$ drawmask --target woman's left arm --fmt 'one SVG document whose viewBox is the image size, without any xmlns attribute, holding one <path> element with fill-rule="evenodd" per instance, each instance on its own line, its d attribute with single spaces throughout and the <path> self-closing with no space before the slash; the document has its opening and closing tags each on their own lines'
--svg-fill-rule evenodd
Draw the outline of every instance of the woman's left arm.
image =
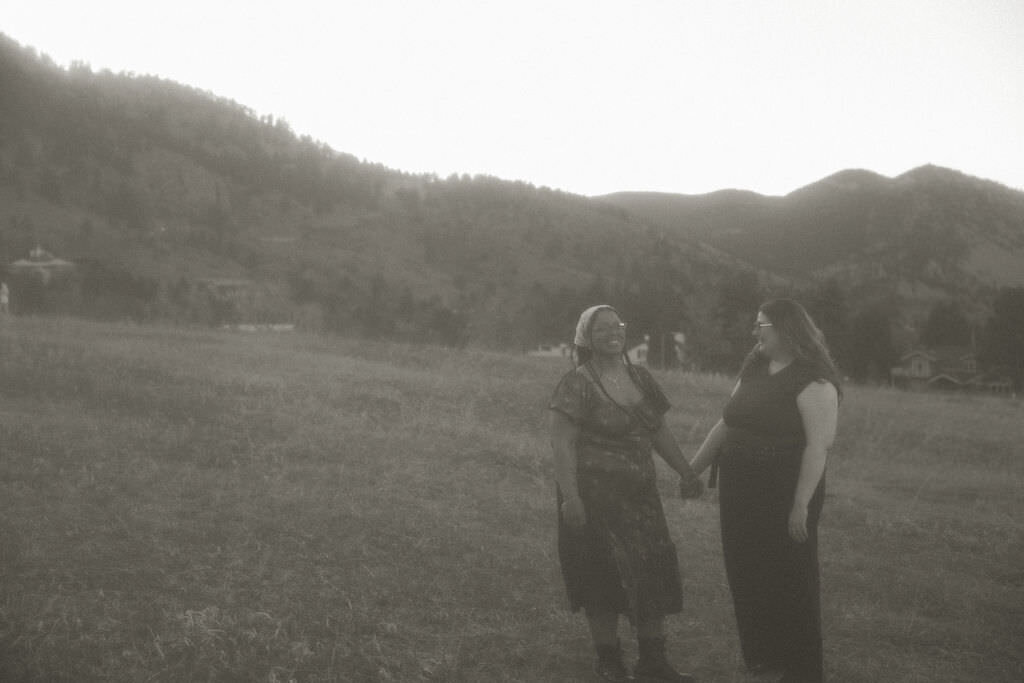
<svg viewBox="0 0 1024 683">
<path fill-rule="evenodd" d="M 835 436 L 838 412 L 838 394 L 833 383 L 816 381 L 810 384 L 797 395 L 797 406 L 802 419 L 806 441 L 792 507 L 788 523 L 790 536 L 794 541 L 803 542 L 808 539 L 807 524 L 808 506 L 824 472 L 828 453 Z"/>
<path fill-rule="evenodd" d="M 680 475 L 680 492 L 683 498 L 699 498 L 703 492 L 703 485 L 684 456 L 673 434 L 663 422 L 653 436 L 653 445 L 654 449 L 670 467 Z"/>
</svg>

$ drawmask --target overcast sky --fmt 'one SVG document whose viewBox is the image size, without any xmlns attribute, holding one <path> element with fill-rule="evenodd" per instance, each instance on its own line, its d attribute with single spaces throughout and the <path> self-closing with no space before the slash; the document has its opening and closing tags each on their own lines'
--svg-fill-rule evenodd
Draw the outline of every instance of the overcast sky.
<svg viewBox="0 0 1024 683">
<path fill-rule="evenodd" d="M 1024 189 L 1024 0 L 831 0 L 741 1 L 468 0 L 198 1 L 32 1 L 4 3 L 0 30 L 18 43 L 36 48 L 63 67 L 78 59 L 94 68 L 156 75 L 231 98 L 256 112 L 286 119 L 293 129 L 361 159 L 409 172 L 486 174 L 589 196 L 626 189 L 695 194 L 733 187 L 779 196 L 845 168 L 862 168 L 892 177 L 928 162 Z"/>
</svg>

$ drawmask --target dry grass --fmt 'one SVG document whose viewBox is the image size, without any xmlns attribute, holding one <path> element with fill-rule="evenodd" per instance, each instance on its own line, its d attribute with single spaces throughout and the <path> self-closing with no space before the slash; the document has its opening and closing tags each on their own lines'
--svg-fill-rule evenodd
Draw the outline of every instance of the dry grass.
<svg viewBox="0 0 1024 683">
<path fill-rule="evenodd" d="M 50 320 L 6 319 L 0 330 L 0 681 L 587 681 L 592 654 L 581 618 L 566 613 L 554 548 L 551 470 L 544 426 L 546 398 L 565 365 L 536 359 L 301 336 L 245 335 Z M 918 395 L 851 388 L 844 403 L 840 438 L 831 465 L 822 543 L 827 663 L 831 680 L 851 683 L 948 681 L 987 683 L 1024 680 L 1024 574 L 1022 408 L 1017 400 Z M 728 592 L 722 573 L 714 498 L 684 504 L 672 497 L 672 478 L 663 476 L 666 506 L 685 571 L 686 612 L 669 620 L 671 655 L 706 681 L 742 682 Z M 731 384 L 727 377 L 663 374 L 676 434 L 693 449 L 716 418 Z"/>
</svg>

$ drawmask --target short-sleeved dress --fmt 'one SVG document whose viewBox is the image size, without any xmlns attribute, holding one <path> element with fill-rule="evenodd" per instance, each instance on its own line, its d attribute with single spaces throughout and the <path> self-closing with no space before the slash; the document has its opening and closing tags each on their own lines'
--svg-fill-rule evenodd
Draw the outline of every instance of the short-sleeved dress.
<svg viewBox="0 0 1024 683">
<path fill-rule="evenodd" d="M 656 482 L 656 470 L 652 455 L 654 436 L 671 404 L 647 369 L 631 365 L 630 372 L 643 397 L 636 405 L 620 406 L 607 395 L 590 369 L 585 365 L 566 373 L 555 389 L 549 407 L 567 416 L 579 429 L 576 445 L 578 491 L 587 513 L 587 523 L 579 529 L 566 525 L 561 514 L 562 494 L 558 491 L 558 546 L 562 572 L 572 612 L 581 608 L 598 613 L 625 614 L 634 624 L 681 611 L 682 605 L 681 583 L 676 549 L 670 538 Z"/>
<path fill-rule="evenodd" d="M 747 666 L 779 666 L 804 683 L 820 682 L 823 676 L 817 529 L 824 496 L 824 476 L 810 500 L 807 523 L 808 539 L 801 544 L 790 539 L 787 520 L 793 503 L 806 439 L 802 420 L 796 401 L 798 394 L 809 384 L 822 378 L 811 365 L 798 361 L 771 375 L 766 360 L 753 363 L 742 373 L 738 389 L 724 408 L 723 419 L 728 429 L 720 454 L 719 496 L 723 553 L 744 658 Z"/>
</svg>

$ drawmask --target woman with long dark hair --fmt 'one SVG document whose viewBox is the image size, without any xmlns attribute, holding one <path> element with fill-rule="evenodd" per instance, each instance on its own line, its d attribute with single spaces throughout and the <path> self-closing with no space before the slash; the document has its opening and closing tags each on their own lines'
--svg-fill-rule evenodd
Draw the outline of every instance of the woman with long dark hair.
<svg viewBox="0 0 1024 683">
<path fill-rule="evenodd" d="M 657 452 L 680 476 L 680 493 L 685 498 L 701 496 L 702 488 L 663 420 L 670 403 L 648 370 L 631 364 L 626 353 L 625 325 L 614 307 L 593 306 L 580 315 L 573 346 L 574 367 L 562 377 L 551 399 L 551 441 L 554 454 L 558 509 L 558 545 L 562 572 L 572 611 L 585 610 L 597 656 L 596 671 L 601 680 L 692 682 L 694 677 L 676 672 L 665 657 L 664 617 L 682 610 L 681 582 L 675 546 L 670 538 L 659 494 L 652 451 Z M 626 615 L 637 633 L 639 658 L 631 680 L 623 662 L 618 635 L 619 615 Z"/>
<path fill-rule="evenodd" d="M 721 533 L 724 558 L 744 661 L 751 673 L 781 673 L 780 683 L 822 683 L 823 669 L 817 529 L 824 497 L 826 459 L 836 431 L 841 381 L 822 334 L 802 305 L 790 299 L 775 299 L 760 306 L 752 329 L 757 342 L 745 361 L 722 417 L 707 436 L 690 465 L 697 474 L 712 464 L 718 471 Z"/>
</svg>

